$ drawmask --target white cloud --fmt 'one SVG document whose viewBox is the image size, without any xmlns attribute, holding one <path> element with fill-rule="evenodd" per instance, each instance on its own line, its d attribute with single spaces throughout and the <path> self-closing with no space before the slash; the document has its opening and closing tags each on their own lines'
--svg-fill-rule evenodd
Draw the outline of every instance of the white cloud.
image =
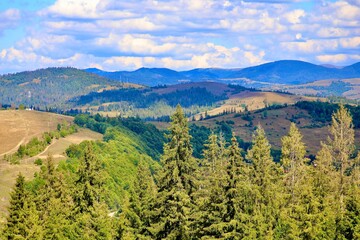
<svg viewBox="0 0 360 240">
<path fill-rule="evenodd" d="M 17 25 L 21 18 L 21 13 L 19 10 L 15 9 L 8 9 L 0 13 L 0 34 L 1 34 L 3 30 L 11 28 Z"/>
<path fill-rule="evenodd" d="M 347 55 L 343 54 L 338 54 L 334 55 L 320 55 L 316 57 L 320 62 L 327 63 L 340 63 L 346 60 L 347 59 Z"/>
<path fill-rule="evenodd" d="M 318 62 L 337 61 L 343 65 L 357 59 L 356 51 L 360 52 L 360 15 L 359 0 L 344 0 L 328 1 L 324 4 L 314 4 L 312 9 L 301 8 L 302 4 L 292 4 L 303 0 L 242 1 L 228 0 L 131 0 L 124 1 L 109 0 L 57 0 L 54 4 L 36 13 L 40 24 L 26 27 L 26 36 L 5 49 L 0 48 L 1 70 L 5 65 L 28 68 L 56 65 L 72 65 L 82 67 L 96 66 L 106 70 L 132 69 L 144 66 L 166 67 L 179 69 L 199 67 L 244 67 L 275 60 L 292 58 Z M 13 26 L 15 22 L 22 18 L 23 13 L 15 9 L 9 9 L 0 14 L 0 35 L 3 30 Z M 310 1 L 304 0 L 304 5 Z"/>
<path fill-rule="evenodd" d="M 318 36 L 324 38 L 345 37 L 348 36 L 351 34 L 351 30 L 347 29 L 345 29 L 337 27 L 327 27 L 325 28 L 321 28 L 317 33 Z"/>
<path fill-rule="evenodd" d="M 285 14 L 284 17 L 289 23 L 293 24 L 297 24 L 301 23 L 301 18 L 305 17 L 305 15 L 306 15 L 304 10 L 302 9 L 298 9 L 294 10 Z"/>
<path fill-rule="evenodd" d="M 46 9 L 39 11 L 39 14 L 43 16 L 56 17 L 82 18 L 96 18 L 100 16 L 98 12 L 97 11 L 97 5 L 99 4 L 100 0 L 57 0 L 54 4 Z"/>
</svg>

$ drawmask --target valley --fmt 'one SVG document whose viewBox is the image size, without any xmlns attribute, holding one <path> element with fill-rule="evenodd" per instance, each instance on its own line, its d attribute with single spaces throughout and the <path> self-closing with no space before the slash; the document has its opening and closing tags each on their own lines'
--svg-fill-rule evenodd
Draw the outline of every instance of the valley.
<svg viewBox="0 0 360 240">
<path fill-rule="evenodd" d="M 360 237 L 360 0 L 162 0 L 1 0 L 0 5 L 0 240 L 210 240 L 214 239 L 231 240 L 352 240 Z"/>
</svg>

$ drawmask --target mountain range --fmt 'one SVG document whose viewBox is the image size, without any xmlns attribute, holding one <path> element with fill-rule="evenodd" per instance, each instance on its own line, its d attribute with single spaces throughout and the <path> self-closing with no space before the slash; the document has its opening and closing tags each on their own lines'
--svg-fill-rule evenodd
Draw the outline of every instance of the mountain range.
<svg viewBox="0 0 360 240">
<path fill-rule="evenodd" d="M 94 68 L 85 69 L 86 72 L 92 73 L 115 80 L 151 86 L 176 84 L 182 82 L 191 82 L 214 81 L 229 83 L 234 83 L 249 82 L 285 84 L 302 84 L 312 82 L 317 80 L 332 79 L 341 79 L 356 78 L 360 77 L 360 62 L 342 68 L 325 65 L 317 65 L 307 62 L 292 60 L 282 60 L 261 65 L 240 69 L 199 68 L 187 71 L 177 71 L 166 68 L 141 68 L 134 71 L 121 71 L 109 72 Z"/>
</svg>

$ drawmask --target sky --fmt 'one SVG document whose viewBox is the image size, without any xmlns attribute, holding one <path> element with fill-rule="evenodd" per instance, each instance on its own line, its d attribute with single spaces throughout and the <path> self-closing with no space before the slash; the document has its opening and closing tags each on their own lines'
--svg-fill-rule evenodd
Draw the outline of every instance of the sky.
<svg viewBox="0 0 360 240">
<path fill-rule="evenodd" d="M 284 59 L 300 60 L 318 64 L 329 64 L 339 66 L 346 66 L 360 61 L 360 0 L 191 0 L 0 0 L 0 73 L 8 73 L 50 67 L 69 66 L 79 68 L 95 67 L 106 71 L 127 70 L 134 70 L 141 67 L 164 67 L 179 70 L 214 67 L 221 68 L 241 68 Z"/>
</svg>

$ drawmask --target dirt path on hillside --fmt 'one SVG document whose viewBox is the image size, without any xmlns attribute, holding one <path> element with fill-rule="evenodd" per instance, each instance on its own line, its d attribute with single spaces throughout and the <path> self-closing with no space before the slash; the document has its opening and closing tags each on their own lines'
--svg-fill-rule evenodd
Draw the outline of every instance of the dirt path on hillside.
<svg viewBox="0 0 360 240">
<path fill-rule="evenodd" d="M 36 160 L 36 159 L 41 157 L 49 148 L 57 142 L 57 139 L 53 139 L 53 141 L 40 153 L 32 157 L 31 157 L 21 160 L 21 163 L 27 164 L 32 162 Z"/>
<path fill-rule="evenodd" d="M 8 151 L 4 153 L 0 154 L 0 157 L 3 157 L 4 155 L 11 154 L 17 151 L 19 147 L 23 144 L 28 137 L 29 133 L 29 125 L 27 121 L 26 122 L 24 118 L 20 113 L 19 115 L 20 117 L 23 123 L 23 124 L 26 128 L 26 130 L 25 135 L 17 145 Z"/>
</svg>

